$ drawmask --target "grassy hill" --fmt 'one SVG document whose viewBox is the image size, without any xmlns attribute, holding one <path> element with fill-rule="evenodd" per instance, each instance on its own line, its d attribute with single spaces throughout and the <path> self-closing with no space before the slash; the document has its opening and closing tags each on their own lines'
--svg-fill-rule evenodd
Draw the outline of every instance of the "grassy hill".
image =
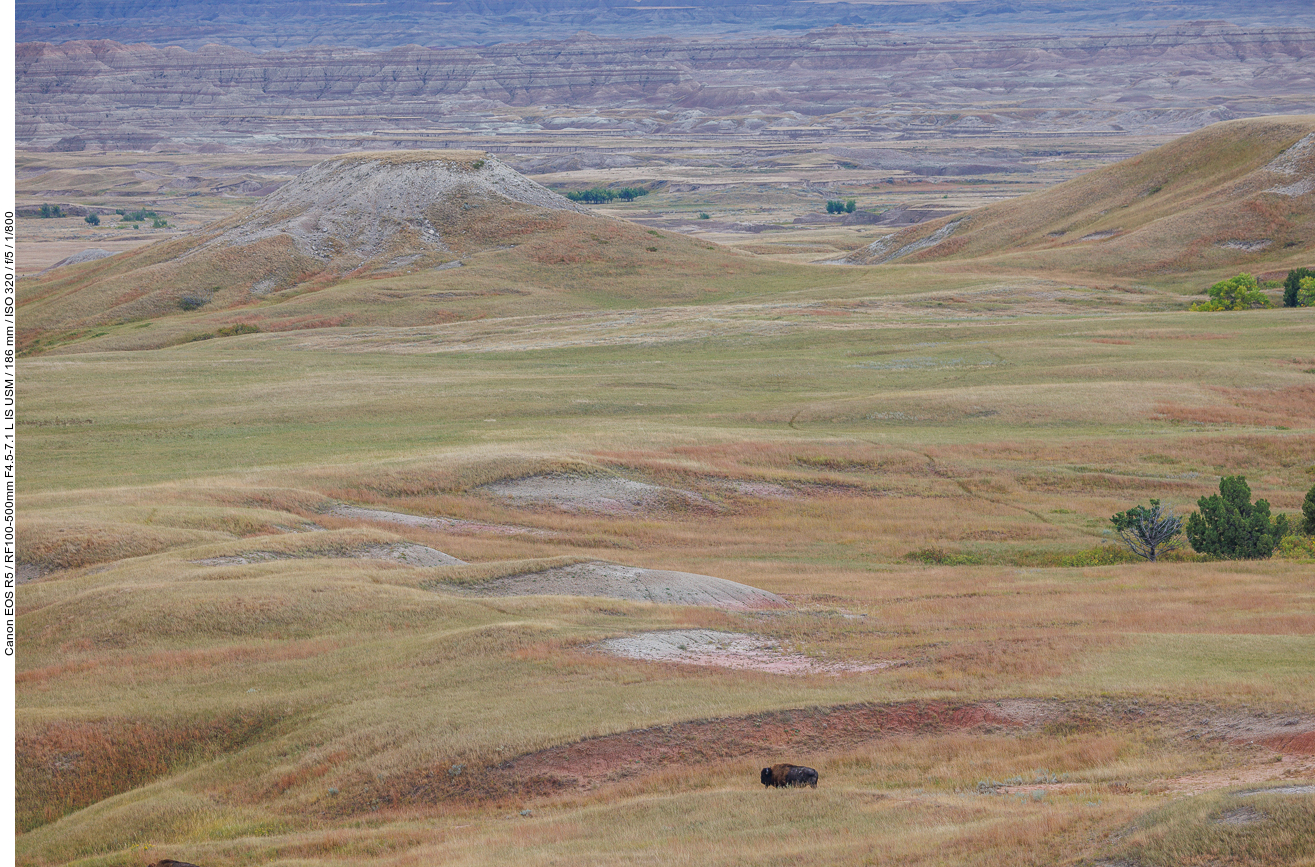
<svg viewBox="0 0 1315 867">
<path fill-rule="evenodd" d="M 251 207 L 187 235 L 116 256 L 62 268 L 20 284 L 20 348 L 31 353 L 76 343 L 79 350 L 152 348 L 237 333 L 347 326 L 421 326 L 491 316 L 718 300 L 775 285 L 825 282 L 829 275 L 753 259 L 679 234 L 652 230 L 591 213 L 503 166 L 487 154 L 457 150 L 350 155 L 325 161 Z"/>
<path fill-rule="evenodd" d="M 981 267 L 1055 270 L 1135 277 L 1161 278 L 1231 269 L 1261 272 L 1309 264 L 1315 245 L 1315 115 L 1241 120 L 1217 124 L 1115 165 L 1106 167 L 1046 190 L 903 230 L 846 257 L 852 264 L 976 261 Z"/>
</svg>

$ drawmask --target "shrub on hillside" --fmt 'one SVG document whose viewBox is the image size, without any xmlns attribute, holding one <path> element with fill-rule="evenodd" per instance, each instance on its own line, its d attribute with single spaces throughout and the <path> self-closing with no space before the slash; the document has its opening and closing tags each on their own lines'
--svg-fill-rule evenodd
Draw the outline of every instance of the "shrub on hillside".
<svg viewBox="0 0 1315 867">
<path fill-rule="evenodd" d="M 1219 494 L 1200 498 L 1197 503 L 1200 511 L 1190 514 L 1186 524 L 1186 533 L 1193 550 L 1223 559 L 1262 559 L 1272 556 L 1275 546 L 1291 529 L 1285 514 L 1271 519 L 1269 503 L 1264 499 L 1251 503 L 1251 493 L 1244 476 L 1221 477 Z"/>
<path fill-rule="evenodd" d="M 1301 306 L 1298 300 L 1302 278 L 1315 278 L 1315 271 L 1304 267 L 1300 267 L 1289 271 L 1284 284 L 1284 291 L 1283 302 L 1285 307 L 1292 307 Z"/>
<path fill-rule="evenodd" d="M 1146 560 L 1155 561 L 1161 548 L 1172 548 L 1175 538 L 1182 532 L 1183 520 L 1173 515 L 1171 507 L 1162 505 L 1158 499 L 1152 499 L 1149 506 L 1137 506 L 1112 516 L 1111 520 L 1124 543 L 1132 553 Z"/>
<path fill-rule="evenodd" d="M 1191 305 L 1190 310 L 1208 312 L 1238 310 L 1271 307 L 1269 300 L 1252 274 L 1243 273 L 1215 284 L 1207 292 L 1210 300 Z"/>
<path fill-rule="evenodd" d="M 98 226 L 100 223 L 100 217 L 94 213 L 90 213 L 83 219 L 87 224 L 93 226 Z"/>
</svg>

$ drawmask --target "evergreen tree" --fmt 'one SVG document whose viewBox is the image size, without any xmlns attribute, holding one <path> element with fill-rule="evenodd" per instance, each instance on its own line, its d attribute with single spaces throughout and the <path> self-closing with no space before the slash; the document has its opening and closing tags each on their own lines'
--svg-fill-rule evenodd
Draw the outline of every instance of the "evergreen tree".
<svg viewBox="0 0 1315 867">
<path fill-rule="evenodd" d="M 1251 492 L 1243 476 L 1221 478 L 1219 494 L 1200 498 L 1197 503 L 1200 511 L 1190 514 L 1186 524 L 1186 534 L 1194 550 L 1221 558 L 1234 559 L 1261 559 L 1270 557 L 1279 539 L 1289 531 L 1287 517 L 1271 520 L 1269 503 L 1265 500 L 1250 501 Z"/>
<path fill-rule="evenodd" d="M 1284 286 L 1283 304 L 1287 307 L 1299 307 L 1298 295 L 1302 278 L 1315 277 L 1315 272 L 1308 268 L 1300 267 L 1289 271 Z"/>
</svg>

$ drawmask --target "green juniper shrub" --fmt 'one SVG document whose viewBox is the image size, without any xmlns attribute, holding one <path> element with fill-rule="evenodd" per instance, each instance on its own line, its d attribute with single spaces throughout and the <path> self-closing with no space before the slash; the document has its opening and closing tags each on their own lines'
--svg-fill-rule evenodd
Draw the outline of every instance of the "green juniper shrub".
<svg viewBox="0 0 1315 867">
<path fill-rule="evenodd" d="M 1315 277 L 1315 271 L 1305 267 L 1299 267 L 1289 271 L 1285 280 L 1283 302 L 1285 307 L 1295 307 L 1300 306 L 1298 299 L 1302 279 Z"/>
<path fill-rule="evenodd" d="M 1251 493 L 1244 476 L 1226 476 L 1220 480 L 1220 493 L 1198 499 L 1199 512 L 1191 513 L 1186 524 L 1186 533 L 1193 550 L 1223 559 L 1263 559 L 1271 556 L 1278 541 L 1291 531 L 1286 514 L 1271 519 L 1269 503 L 1265 500 L 1250 501 Z"/>
</svg>

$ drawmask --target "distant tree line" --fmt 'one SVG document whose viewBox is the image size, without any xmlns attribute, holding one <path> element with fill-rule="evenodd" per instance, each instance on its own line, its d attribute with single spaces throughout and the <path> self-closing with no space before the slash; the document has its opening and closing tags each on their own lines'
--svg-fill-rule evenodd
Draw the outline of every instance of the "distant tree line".
<svg viewBox="0 0 1315 867">
<path fill-rule="evenodd" d="M 40 207 L 40 217 L 45 218 L 58 218 L 64 216 L 60 205 L 51 205 L 44 203 Z"/>
<path fill-rule="evenodd" d="M 131 211 L 126 211 L 122 209 L 116 209 L 115 213 L 121 215 L 123 222 L 143 222 L 149 219 L 152 221 L 153 228 L 163 228 L 168 226 L 167 221 L 152 210 L 142 209 Z"/>
<path fill-rule="evenodd" d="M 847 200 L 828 200 L 826 203 L 826 210 L 828 214 L 854 213 L 856 206 L 856 200 L 851 199 Z"/>
<path fill-rule="evenodd" d="M 593 204 L 602 204 L 617 199 L 628 202 L 642 196 L 648 195 L 650 191 L 642 187 L 625 187 L 615 190 L 603 187 L 596 187 L 578 191 L 569 191 L 564 194 L 571 201 Z"/>
</svg>

